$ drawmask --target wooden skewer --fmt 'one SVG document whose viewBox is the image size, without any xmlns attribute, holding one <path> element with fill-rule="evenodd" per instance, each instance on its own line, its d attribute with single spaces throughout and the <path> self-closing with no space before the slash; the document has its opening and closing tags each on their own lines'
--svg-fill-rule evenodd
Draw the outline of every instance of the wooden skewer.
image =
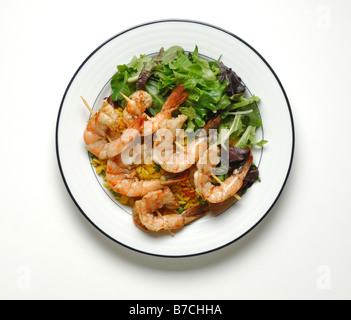
<svg viewBox="0 0 351 320">
<path fill-rule="evenodd" d="M 215 180 L 221 184 L 224 182 L 217 177 L 218 176 L 213 175 L 212 176 Z M 241 200 L 241 198 L 238 194 L 234 194 L 234 196 L 237 200 Z"/>
<path fill-rule="evenodd" d="M 212 176 L 215 180 L 221 184 L 223 183 L 223 181 L 219 179 L 216 175 L 212 175 Z"/>
<path fill-rule="evenodd" d="M 238 194 L 234 194 L 234 196 L 237 200 L 241 200 L 241 198 Z"/>
<path fill-rule="evenodd" d="M 174 236 L 175 234 L 169 229 L 165 229 L 171 234 L 169 235 Z"/>
<path fill-rule="evenodd" d="M 132 100 L 121 92 L 120 93 L 127 102 L 129 102 L 134 101 Z M 148 120 L 152 120 L 150 119 L 152 118 L 145 113 L 144 114 Z"/>
<path fill-rule="evenodd" d="M 129 101 L 133 101 L 132 100 L 121 92 L 120 93 L 126 101 L 131 102 Z"/>
<path fill-rule="evenodd" d="M 81 96 L 81 98 L 83 101 L 85 105 L 88 109 L 93 117 L 94 115 L 94 114 L 92 110 L 86 100 Z"/>
<path fill-rule="evenodd" d="M 183 152 L 185 150 L 184 146 L 179 143 L 180 142 L 175 141 L 175 144 L 181 149 L 182 149 Z"/>
</svg>

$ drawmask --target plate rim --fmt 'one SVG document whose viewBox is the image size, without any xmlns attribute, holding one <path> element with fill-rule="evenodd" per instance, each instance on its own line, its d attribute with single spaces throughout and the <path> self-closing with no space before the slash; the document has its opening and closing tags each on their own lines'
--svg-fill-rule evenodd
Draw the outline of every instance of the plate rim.
<svg viewBox="0 0 351 320">
<path fill-rule="evenodd" d="M 84 217 L 100 232 L 108 238 L 122 246 L 136 252 L 152 256 L 170 258 L 180 258 L 197 256 L 206 254 L 220 250 L 238 241 L 259 225 L 272 209 L 278 201 L 289 178 L 293 162 L 295 149 L 295 128 L 293 115 L 288 97 L 282 83 L 273 69 L 263 56 L 247 42 L 235 34 L 227 30 L 212 24 L 202 21 L 187 19 L 162 19 L 145 22 L 124 30 L 116 34 L 105 41 L 89 54 L 85 60 L 80 65 L 69 82 L 65 90 L 62 98 L 57 116 L 55 134 L 55 145 L 57 161 L 60 173 L 67 191 L 76 206 Z M 247 230 L 239 236 L 225 244 L 211 249 L 195 253 L 176 255 L 170 255 L 154 253 L 138 249 L 119 241 L 108 234 L 92 221 L 91 219 L 84 211 L 78 203 L 73 194 L 66 180 L 60 160 L 58 135 L 61 112 L 65 101 L 66 96 L 73 82 L 80 71 L 92 56 L 104 46 L 111 41 L 127 32 L 153 24 L 164 23 L 166 22 L 189 23 L 197 24 L 216 29 L 229 35 L 240 41 L 256 54 L 264 63 L 268 68 L 276 80 L 283 94 L 288 108 L 291 126 L 292 141 L 290 160 L 289 166 L 283 183 L 273 202 L 259 220 Z"/>
</svg>

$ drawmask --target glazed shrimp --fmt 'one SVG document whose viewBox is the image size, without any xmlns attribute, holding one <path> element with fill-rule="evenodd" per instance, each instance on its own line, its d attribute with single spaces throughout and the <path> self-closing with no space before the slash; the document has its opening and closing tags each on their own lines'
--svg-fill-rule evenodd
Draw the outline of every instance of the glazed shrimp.
<svg viewBox="0 0 351 320">
<path fill-rule="evenodd" d="M 180 181 L 184 179 L 184 177 L 178 177 L 168 180 L 138 180 L 136 177 L 136 171 L 134 165 L 126 165 L 122 160 L 121 154 L 114 158 L 107 161 L 106 179 L 112 190 L 120 194 L 130 197 L 141 197 L 149 192 L 161 189 L 167 186 L 175 183 Z"/>
<path fill-rule="evenodd" d="M 133 219 L 135 224 L 144 231 L 157 232 L 161 232 L 167 230 L 173 230 L 181 228 L 205 215 L 208 206 L 200 206 L 191 208 L 180 214 L 175 212 L 179 205 L 170 189 L 168 187 L 161 190 L 154 191 L 144 195 L 142 199 L 135 202 L 133 209 Z M 168 211 L 163 216 L 158 210 L 164 208 Z"/>
<path fill-rule="evenodd" d="M 88 122 L 86 129 L 84 133 L 84 139 L 87 145 L 91 145 L 99 141 L 102 137 L 106 138 L 108 130 L 115 131 L 117 128 L 118 118 L 118 114 L 114 110 L 114 109 L 111 105 L 106 103 Z"/>
<path fill-rule="evenodd" d="M 187 99 L 188 92 L 183 91 L 184 87 L 182 83 L 175 88 L 165 102 L 160 112 L 155 115 L 154 117 L 150 118 L 144 123 L 144 127 L 147 134 L 152 134 L 157 130 L 164 127 L 172 126 L 166 121 L 172 119 L 172 112 L 178 109 L 181 104 Z M 185 122 L 184 118 L 179 118 L 178 120 Z"/>
<path fill-rule="evenodd" d="M 154 147 L 153 154 L 153 160 L 162 167 L 165 171 L 173 173 L 179 173 L 184 171 L 188 169 L 195 163 L 196 163 L 202 153 L 206 151 L 207 147 L 207 136 L 198 138 L 192 141 L 187 147 L 181 148 L 180 152 L 174 153 L 173 141 L 173 137 L 169 134 L 164 134 L 165 139 L 162 144 Z M 162 135 L 163 129 L 158 132 L 158 136 Z"/>
<path fill-rule="evenodd" d="M 173 151 L 173 144 L 171 140 L 170 142 L 171 136 L 166 134 L 164 138 L 168 139 L 165 144 L 169 149 L 165 151 L 172 155 L 164 161 L 162 154 L 156 147 L 153 153 L 153 160 L 161 166 L 164 170 L 168 172 L 177 173 L 182 172 L 188 169 L 199 160 L 200 155 L 206 151 L 208 147 L 208 143 L 207 134 L 209 130 L 217 128 L 221 120 L 220 115 L 214 119 L 209 120 L 203 128 L 203 131 L 201 131 L 199 136 L 195 139 L 186 147 L 180 146 L 182 150 L 174 154 Z M 160 135 L 163 133 L 161 131 Z"/>
<path fill-rule="evenodd" d="M 240 167 L 234 170 L 231 176 L 229 177 L 218 186 L 215 186 L 211 181 L 211 175 L 212 169 L 216 165 L 209 163 L 208 158 L 212 159 L 217 156 L 218 152 L 218 147 L 214 145 L 208 149 L 204 155 L 200 158 L 197 164 L 197 170 L 194 176 L 194 181 L 196 192 L 200 195 L 206 200 L 211 203 L 220 203 L 233 196 L 239 191 L 243 184 L 244 179 L 249 171 L 253 158 L 251 148 L 250 150 L 250 154 L 246 162 Z"/>
<path fill-rule="evenodd" d="M 167 99 L 164 104 L 160 112 L 153 117 L 149 117 L 144 113 L 147 108 L 151 107 L 152 103 L 152 98 L 150 94 L 145 91 L 141 90 L 135 91 L 129 98 L 122 94 L 125 99 L 127 100 L 127 104 L 123 112 L 123 118 L 126 124 L 130 125 L 133 120 L 138 116 L 144 114 L 149 120 L 144 122 L 145 134 L 152 134 L 158 129 L 163 127 L 170 128 L 181 126 L 187 119 L 182 116 L 172 120 L 172 112 L 178 109 L 179 106 L 186 100 L 188 93 L 183 91 L 183 85 L 179 84 L 173 91 Z"/>
<path fill-rule="evenodd" d="M 110 142 L 108 141 L 107 136 L 109 130 L 113 132 L 115 126 L 117 126 L 117 121 L 118 117 L 112 106 L 108 105 L 91 117 L 84 132 L 84 140 L 87 146 L 87 148 L 92 154 L 101 159 L 107 159 L 112 158 L 121 153 L 127 145 L 139 135 L 142 125 L 145 120 L 144 116 L 140 116 L 134 120 L 130 126 L 119 136 L 114 135 L 114 140 Z"/>
<path fill-rule="evenodd" d="M 123 119 L 125 123 L 129 126 L 130 126 L 135 119 L 137 117 L 143 114 L 144 114 L 145 110 L 152 106 L 152 98 L 150 94 L 145 91 L 141 90 L 137 90 L 133 94 L 129 96 L 129 98 L 122 94 L 123 96 L 127 101 L 127 103 L 123 111 Z"/>
<path fill-rule="evenodd" d="M 173 137 L 176 137 L 177 129 L 181 129 L 183 125 L 186 121 L 189 118 L 185 115 L 181 114 L 176 117 L 177 118 L 166 119 L 161 125 L 161 129 L 164 129 L 169 130 Z"/>
</svg>

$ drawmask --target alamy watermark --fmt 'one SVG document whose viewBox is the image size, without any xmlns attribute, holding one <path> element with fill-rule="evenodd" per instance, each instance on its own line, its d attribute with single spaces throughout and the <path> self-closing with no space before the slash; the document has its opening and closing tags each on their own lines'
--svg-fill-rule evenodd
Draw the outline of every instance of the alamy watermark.
<svg viewBox="0 0 351 320">
<path fill-rule="evenodd" d="M 142 136 L 138 130 L 132 129 L 128 131 L 129 135 L 133 138 L 131 142 L 127 144 L 121 154 L 121 159 L 123 163 L 127 165 L 136 164 L 151 164 L 154 162 L 161 164 L 172 165 L 182 165 L 198 163 L 201 164 L 208 164 L 211 168 L 212 175 L 226 174 L 229 169 L 229 139 L 220 139 L 228 134 L 229 129 L 222 129 L 219 136 L 217 129 L 190 131 L 182 129 L 171 130 L 164 128 L 158 130 L 153 134 L 148 134 L 145 128 Z"/>
<path fill-rule="evenodd" d="M 323 4 L 324 5 L 319 5 L 316 10 L 316 23 L 318 28 L 322 30 L 327 30 L 331 29 L 332 25 L 331 11 L 331 7 L 329 5 Z"/>
<path fill-rule="evenodd" d="M 316 285 L 317 289 L 322 290 L 330 290 L 331 288 L 331 270 L 330 266 L 326 265 L 319 265 L 316 270 L 317 276 Z"/>
<path fill-rule="evenodd" d="M 25 265 L 22 265 L 17 267 L 16 272 L 17 277 L 16 278 L 16 285 L 19 290 L 30 290 L 31 288 L 31 270 L 29 266 Z"/>
</svg>

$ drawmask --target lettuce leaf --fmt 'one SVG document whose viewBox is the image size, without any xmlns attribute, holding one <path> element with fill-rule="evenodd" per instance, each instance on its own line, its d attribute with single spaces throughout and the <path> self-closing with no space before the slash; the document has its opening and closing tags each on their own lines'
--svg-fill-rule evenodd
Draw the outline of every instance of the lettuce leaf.
<svg viewBox="0 0 351 320">
<path fill-rule="evenodd" d="M 165 99 L 160 93 L 158 85 L 158 81 L 155 79 L 150 79 L 146 84 L 146 91 L 151 95 L 153 102 L 151 107 L 146 110 L 153 116 L 160 112 L 165 101 Z"/>
<path fill-rule="evenodd" d="M 228 112 L 226 117 L 222 121 L 219 127 L 219 135 L 218 144 L 222 144 L 224 146 L 227 139 L 239 139 L 235 145 L 236 147 L 243 148 L 254 145 L 258 146 L 262 146 L 268 141 L 262 140 L 258 142 L 255 140 L 256 130 L 263 125 L 262 123 L 258 107 L 255 101 L 242 107 L 240 107 L 240 112 L 236 112 L 239 114 L 233 116 L 232 112 Z"/>
<path fill-rule="evenodd" d="M 226 141 L 230 138 L 234 139 L 240 136 L 243 131 L 244 131 L 243 128 L 242 115 L 238 115 L 234 117 L 230 116 L 226 117 L 220 124 L 218 128 L 218 144 L 224 146 L 226 145 Z"/>
<path fill-rule="evenodd" d="M 123 96 L 119 93 L 122 93 L 128 96 L 135 91 L 136 87 L 134 83 L 127 82 L 129 78 L 133 77 L 137 70 L 126 65 L 120 65 L 119 64 L 118 69 L 119 72 L 114 75 L 111 80 L 111 90 L 112 88 L 111 99 L 114 101 L 123 100 Z"/>
<path fill-rule="evenodd" d="M 117 65 L 117 73 L 111 78 L 111 99 L 123 106 L 125 102 L 121 94 L 129 95 L 137 89 L 147 90 L 153 99 L 152 106 L 146 111 L 153 116 L 160 112 L 165 101 L 174 88 L 182 83 L 188 94 L 187 99 L 178 110 L 189 118 L 186 123 L 187 130 L 196 130 L 203 127 L 209 119 L 218 114 L 222 117 L 222 121 L 218 128 L 219 132 L 219 143 L 224 145 L 227 139 L 236 139 L 238 148 L 255 145 L 262 146 L 266 141 L 255 142 L 255 132 L 262 124 L 258 107 L 259 97 L 254 95 L 250 97 L 246 97 L 246 88 L 241 79 L 233 70 L 227 67 L 220 61 L 221 57 L 214 61 L 209 61 L 200 56 L 197 45 L 193 52 L 185 52 L 181 46 L 173 46 L 165 50 L 161 48 L 157 55 L 153 57 L 145 55 L 134 56 L 128 65 Z"/>
<path fill-rule="evenodd" d="M 256 132 L 256 128 L 253 126 L 251 126 L 249 125 L 239 140 L 235 145 L 235 147 L 242 148 L 244 148 L 248 146 L 252 147 L 252 145 L 260 146 L 260 147 L 264 145 L 264 144 L 268 142 L 266 140 L 262 140 L 258 142 L 256 142 L 255 138 Z"/>
</svg>

